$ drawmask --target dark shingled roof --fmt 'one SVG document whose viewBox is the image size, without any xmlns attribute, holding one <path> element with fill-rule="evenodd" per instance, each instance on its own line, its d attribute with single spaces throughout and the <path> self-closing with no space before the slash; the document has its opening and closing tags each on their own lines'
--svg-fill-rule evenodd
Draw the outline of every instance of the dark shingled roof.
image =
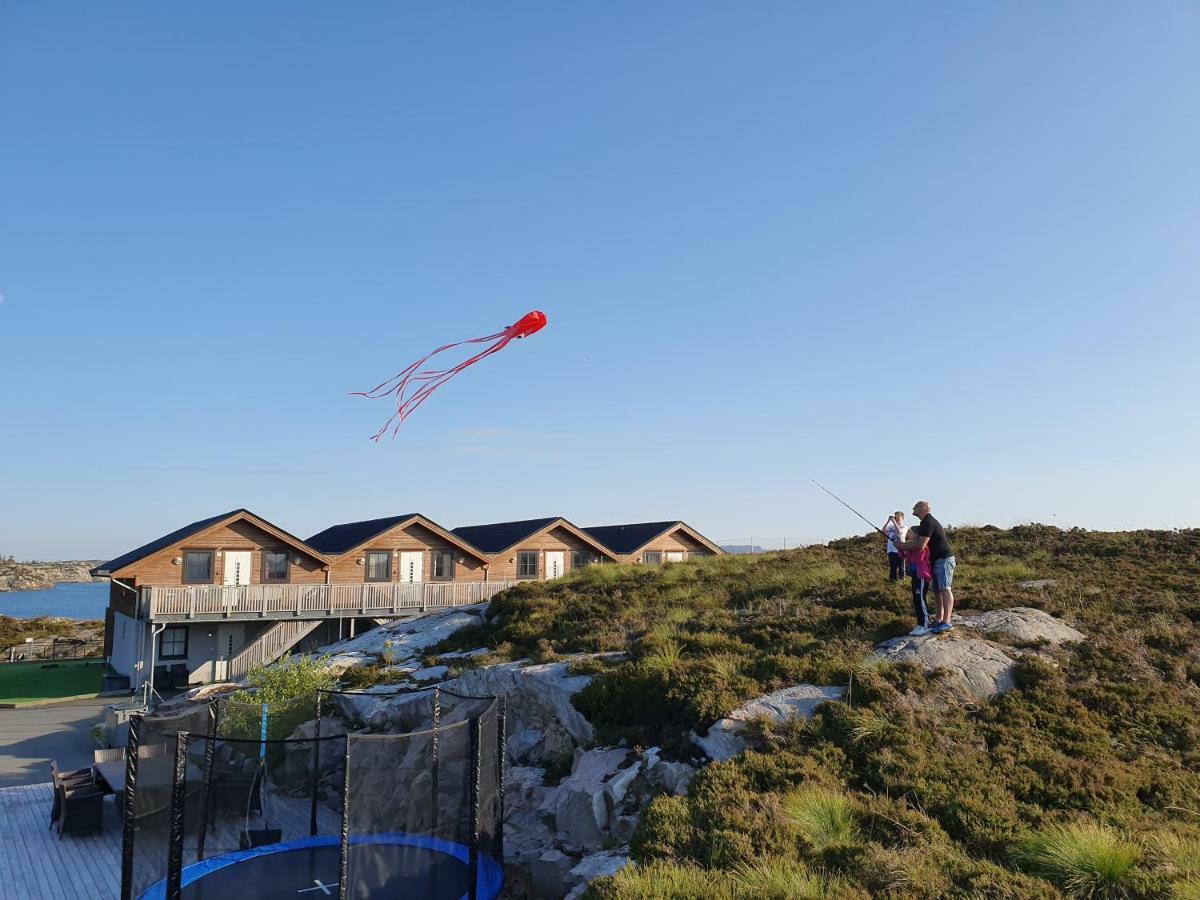
<svg viewBox="0 0 1200 900">
<path fill-rule="evenodd" d="M 451 533 L 486 553 L 496 553 L 508 548 L 560 519 L 555 517 L 454 528 Z"/>
<path fill-rule="evenodd" d="M 244 509 L 239 509 L 194 522 L 98 566 L 89 573 L 94 576 L 111 573 L 140 560 L 149 555 L 172 545 L 240 513 L 249 513 Z"/>
<path fill-rule="evenodd" d="M 402 522 L 420 515 L 416 512 L 397 516 L 334 525 L 308 538 L 305 542 L 321 553 L 330 554 L 340 554 L 356 547 Z"/>
<path fill-rule="evenodd" d="M 619 554 L 627 554 L 632 553 L 651 540 L 683 522 L 677 521 L 663 522 L 641 523 L 619 525 L 586 527 L 582 529 L 593 538 Z"/>
</svg>

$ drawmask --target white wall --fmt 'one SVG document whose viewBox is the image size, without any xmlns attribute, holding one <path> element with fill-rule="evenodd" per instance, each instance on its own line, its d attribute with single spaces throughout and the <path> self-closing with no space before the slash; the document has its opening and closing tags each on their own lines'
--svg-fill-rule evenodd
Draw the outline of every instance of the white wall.
<svg viewBox="0 0 1200 900">
<path fill-rule="evenodd" d="M 110 664 L 115 671 L 130 678 L 132 687 L 136 689 L 144 676 L 144 666 L 140 671 L 138 663 L 144 646 L 148 651 L 148 643 L 144 644 L 147 627 L 144 622 L 140 622 L 119 612 L 113 612 L 113 638 Z"/>
</svg>

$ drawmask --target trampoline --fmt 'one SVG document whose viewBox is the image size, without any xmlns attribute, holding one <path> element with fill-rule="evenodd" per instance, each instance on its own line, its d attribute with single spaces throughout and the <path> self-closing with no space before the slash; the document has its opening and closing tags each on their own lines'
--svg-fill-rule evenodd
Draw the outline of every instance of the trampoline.
<svg viewBox="0 0 1200 900">
<path fill-rule="evenodd" d="M 316 837 L 254 848 L 195 863 L 182 869 L 181 893 L 184 900 L 228 900 L 235 897 L 254 897 L 260 900 L 290 900 L 307 895 L 312 897 L 337 896 L 340 874 L 340 840 L 332 838 Z M 423 900 L 465 900 L 469 895 L 469 848 L 436 839 L 389 833 L 351 841 L 348 866 L 359 874 L 352 899 L 379 897 L 416 898 Z M 477 875 L 476 897 L 495 898 L 504 884 L 500 866 L 488 857 L 481 857 Z M 142 900 L 167 900 L 167 887 L 165 878 L 141 895 Z"/>
<path fill-rule="evenodd" d="M 465 697 L 436 688 L 417 692 L 322 692 L 302 705 L 275 710 L 243 701 L 235 708 L 222 698 L 174 717 L 135 717 L 131 722 L 125 786 L 121 900 L 225 900 L 249 896 L 265 900 L 494 900 L 502 890 L 504 702 L 495 697 Z M 356 703 L 395 697 L 393 726 L 412 729 L 400 734 L 373 733 L 380 727 L 355 718 Z"/>
</svg>

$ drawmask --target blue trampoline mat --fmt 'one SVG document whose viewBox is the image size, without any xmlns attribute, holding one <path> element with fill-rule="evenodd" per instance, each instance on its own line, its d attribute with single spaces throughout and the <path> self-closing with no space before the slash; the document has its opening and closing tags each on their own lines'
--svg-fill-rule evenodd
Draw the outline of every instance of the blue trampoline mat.
<svg viewBox="0 0 1200 900">
<path fill-rule="evenodd" d="M 181 879 L 183 900 L 231 900 L 247 896 L 262 900 L 317 900 L 338 896 L 340 841 L 337 837 L 310 837 L 226 854 L 184 866 Z M 469 851 L 465 846 L 435 838 L 392 833 L 354 837 L 350 838 L 348 897 L 358 900 L 402 900 L 464 900 L 468 897 Z M 494 859 L 479 853 L 476 884 L 478 900 L 494 900 L 503 886 L 503 870 Z M 164 878 L 139 895 L 139 900 L 166 900 L 166 884 Z"/>
</svg>

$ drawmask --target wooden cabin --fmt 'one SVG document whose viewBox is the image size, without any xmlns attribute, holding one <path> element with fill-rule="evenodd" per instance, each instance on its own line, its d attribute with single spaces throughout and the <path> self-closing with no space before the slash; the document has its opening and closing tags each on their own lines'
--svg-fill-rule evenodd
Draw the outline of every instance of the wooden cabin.
<svg viewBox="0 0 1200 900">
<path fill-rule="evenodd" d="M 606 546 L 562 517 L 543 518 L 456 528 L 452 532 L 491 557 L 490 578 L 513 581 L 552 579 L 595 563 L 617 561 L 617 556 Z"/>
<path fill-rule="evenodd" d="M 649 565 L 658 565 L 725 553 L 720 547 L 682 521 L 657 522 L 588 527 L 582 530 L 611 549 L 621 561 Z"/>
</svg>

